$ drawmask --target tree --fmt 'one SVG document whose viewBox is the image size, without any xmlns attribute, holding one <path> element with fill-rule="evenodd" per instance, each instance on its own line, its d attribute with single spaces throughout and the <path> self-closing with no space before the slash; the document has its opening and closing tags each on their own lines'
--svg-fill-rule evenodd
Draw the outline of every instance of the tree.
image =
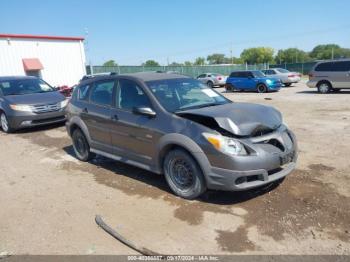
<svg viewBox="0 0 350 262">
<path fill-rule="evenodd" d="M 207 58 L 208 63 L 209 61 L 209 64 L 224 64 L 225 62 L 225 55 L 223 54 L 216 53 L 211 55 L 210 54 Z"/>
<path fill-rule="evenodd" d="M 103 65 L 104 66 L 110 66 L 108 67 L 118 66 L 118 64 L 114 61 L 116 60 L 110 60 L 106 61 Z"/>
<path fill-rule="evenodd" d="M 194 65 L 204 65 L 205 63 L 205 58 L 201 57 L 199 57 L 195 59 Z"/>
<path fill-rule="evenodd" d="M 345 58 L 350 57 L 350 49 L 345 48 L 341 48 L 339 45 L 333 44 L 327 44 L 325 45 L 319 45 L 314 48 L 310 53 L 310 56 L 315 59 L 319 60 L 337 58 Z"/>
<path fill-rule="evenodd" d="M 141 65 L 148 67 L 153 67 L 160 66 L 159 63 L 153 60 L 147 60 L 146 62 Z"/>
<path fill-rule="evenodd" d="M 184 64 L 186 66 L 192 66 L 193 65 L 192 62 L 188 61 L 185 61 Z"/>
<path fill-rule="evenodd" d="M 310 61 L 311 59 L 308 54 L 308 53 L 302 50 L 295 48 L 287 48 L 289 49 L 279 50 L 275 58 L 276 63 L 282 64 L 283 63 L 297 63 Z"/>
<path fill-rule="evenodd" d="M 271 48 L 267 47 L 257 47 L 255 48 L 251 48 L 243 50 L 242 54 L 241 52 L 241 57 L 242 61 L 249 63 L 247 64 L 267 63 L 272 63 L 274 60 L 273 56 L 274 52 L 275 51 Z"/>
<path fill-rule="evenodd" d="M 169 64 L 169 66 L 182 66 L 183 64 L 175 62 L 171 62 L 173 63 Z"/>
</svg>

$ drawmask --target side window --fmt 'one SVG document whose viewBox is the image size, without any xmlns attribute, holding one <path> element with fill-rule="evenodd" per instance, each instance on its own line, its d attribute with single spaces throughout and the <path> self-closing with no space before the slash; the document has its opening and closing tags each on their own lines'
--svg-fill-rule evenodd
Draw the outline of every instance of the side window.
<svg viewBox="0 0 350 262">
<path fill-rule="evenodd" d="M 113 89 L 114 87 L 115 82 L 112 80 L 108 80 L 110 81 L 96 82 L 91 94 L 90 99 L 91 102 L 100 105 L 107 106 L 111 106 L 112 102 Z"/>
<path fill-rule="evenodd" d="M 137 85 L 134 81 L 125 79 L 120 79 L 119 82 L 119 88 L 117 94 L 118 99 L 117 100 L 117 104 L 119 108 L 125 109 L 127 110 L 131 110 L 135 107 L 151 107 L 151 105 L 147 96 L 143 91 L 142 88 Z"/>
<path fill-rule="evenodd" d="M 315 71 L 333 71 L 332 67 L 333 63 L 331 62 L 325 62 L 327 63 L 322 63 L 316 66 Z"/>
<path fill-rule="evenodd" d="M 198 78 L 205 78 L 207 76 L 204 74 L 200 75 L 199 74 Z"/>
<path fill-rule="evenodd" d="M 333 71 L 342 72 L 349 72 L 350 70 L 350 61 L 341 61 L 337 62 L 334 62 L 333 67 Z"/>
<path fill-rule="evenodd" d="M 274 70 L 268 70 L 268 73 L 266 74 L 272 75 L 276 74 Z"/>
<path fill-rule="evenodd" d="M 78 100 L 87 100 L 88 98 L 88 96 L 90 85 L 82 85 L 84 86 L 80 86 L 77 91 L 77 96 Z"/>
</svg>

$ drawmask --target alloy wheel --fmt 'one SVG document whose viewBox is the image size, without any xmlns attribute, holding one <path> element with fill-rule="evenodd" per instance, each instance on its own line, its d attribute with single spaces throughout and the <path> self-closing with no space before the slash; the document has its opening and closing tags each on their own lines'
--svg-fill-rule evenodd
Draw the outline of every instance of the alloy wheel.
<svg viewBox="0 0 350 262">
<path fill-rule="evenodd" d="M 3 112 L 1 115 L 1 125 L 2 129 L 4 132 L 8 132 L 9 130 L 8 122 L 5 114 Z"/>
</svg>

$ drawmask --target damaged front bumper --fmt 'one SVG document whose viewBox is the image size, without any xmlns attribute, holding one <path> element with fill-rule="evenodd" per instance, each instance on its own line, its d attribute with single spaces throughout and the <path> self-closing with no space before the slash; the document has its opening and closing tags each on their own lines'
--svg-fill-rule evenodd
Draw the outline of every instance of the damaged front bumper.
<svg viewBox="0 0 350 262">
<path fill-rule="evenodd" d="M 209 171 L 206 175 L 206 179 L 208 188 L 216 190 L 237 191 L 246 190 L 262 186 L 281 179 L 291 173 L 296 168 L 297 154 L 297 143 L 294 134 L 283 125 L 279 129 L 272 133 L 258 137 L 242 139 L 242 143 L 254 150 L 255 154 L 244 156 L 212 155 L 208 155 L 211 166 Z"/>
</svg>

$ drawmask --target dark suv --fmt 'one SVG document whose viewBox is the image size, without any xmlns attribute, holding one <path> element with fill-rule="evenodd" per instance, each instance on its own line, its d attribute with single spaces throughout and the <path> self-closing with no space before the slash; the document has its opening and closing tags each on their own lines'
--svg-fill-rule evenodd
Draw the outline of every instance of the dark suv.
<svg viewBox="0 0 350 262">
<path fill-rule="evenodd" d="M 297 156 L 297 148 L 295 136 L 282 122 L 282 115 L 272 107 L 245 103 L 234 103 L 195 79 L 175 74 L 153 73 L 138 73 L 127 75 L 99 76 L 84 80 L 78 85 L 67 108 L 67 130 L 73 141 L 73 147 L 79 160 L 88 161 L 97 154 L 143 168 L 159 174 L 164 174 L 167 182 L 175 194 L 188 199 L 196 198 L 207 189 L 232 190 L 244 190 L 281 180 L 294 169 Z"/>
</svg>

